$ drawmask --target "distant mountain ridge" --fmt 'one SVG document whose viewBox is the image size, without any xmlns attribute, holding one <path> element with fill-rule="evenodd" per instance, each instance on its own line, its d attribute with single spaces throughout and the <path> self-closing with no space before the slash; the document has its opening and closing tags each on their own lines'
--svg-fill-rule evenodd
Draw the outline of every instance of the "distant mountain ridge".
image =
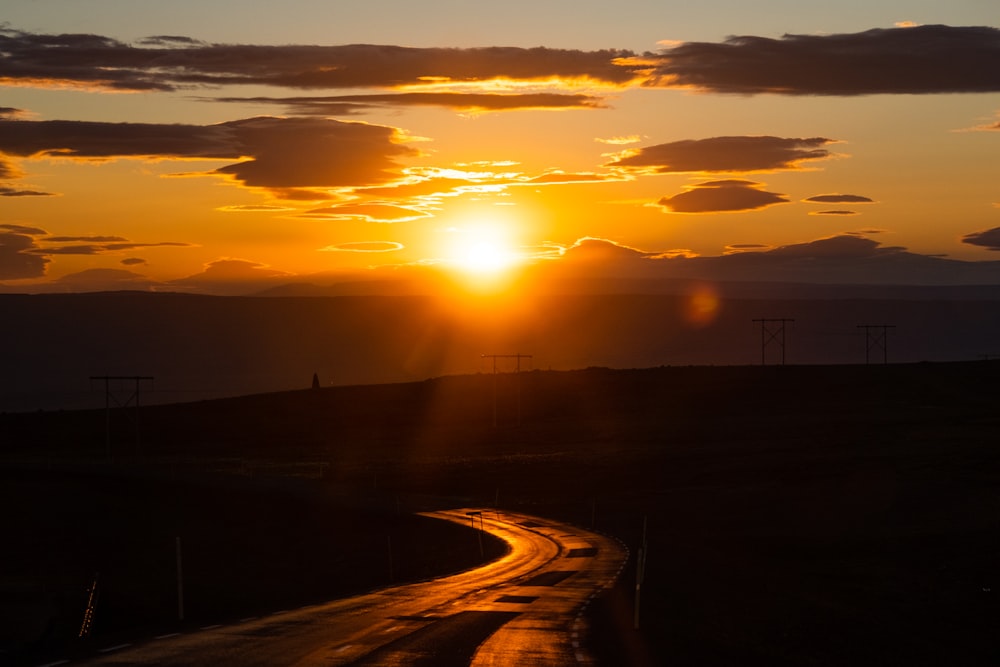
<svg viewBox="0 0 1000 667">
<path fill-rule="evenodd" d="M 485 354 L 526 354 L 522 369 L 635 368 L 669 365 L 752 365 L 780 363 L 780 346 L 762 334 L 760 318 L 786 318 L 784 359 L 790 364 L 864 364 L 867 334 L 859 325 L 889 325 L 884 353 L 890 362 L 951 361 L 1000 356 L 1000 310 L 993 285 L 962 292 L 953 288 L 868 288 L 863 299 L 849 289 L 789 286 L 775 290 L 771 298 L 734 295 L 724 285 L 715 292 L 552 294 L 513 299 L 509 313 L 485 299 L 450 302 L 444 298 L 415 295 L 322 296 L 318 291 L 289 289 L 279 296 L 221 297 L 171 293 L 121 292 L 0 296 L 6 326 L 0 328 L 0 348 L 6 352 L 0 375 L 0 411 L 104 407 L 104 387 L 91 376 L 150 376 L 156 379 L 140 387 L 141 402 L 176 402 L 308 387 L 315 372 L 323 386 L 411 381 L 444 375 L 492 371 Z M 869 349 L 871 360 L 881 363 L 883 350 L 879 344 Z M 127 401 L 132 390 L 125 381 L 116 400 Z M 514 370 L 513 362 L 502 360 L 499 371 Z"/>
<path fill-rule="evenodd" d="M 894 299 L 917 300 L 1000 300 L 1000 285 L 877 285 L 830 283 L 784 283 L 744 281 L 712 282 L 685 279 L 659 280 L 615 278 L 597 278 L 555 282 L 540 292 L 551 295 L 618 294 L 686 294 L 694 287 L 710 285 L 722 296 L 734 298 L 831 299 Z M 427 289 L 407 280 L 371 280 L 367 281 L 347 281 L 324 285 L 312 283 L 289 283 L 247 294 L 247 296 L 274 297 L 323 297 L 375 295 L 386 296 L 416 296 L 429 293 Z"/>
</svg>

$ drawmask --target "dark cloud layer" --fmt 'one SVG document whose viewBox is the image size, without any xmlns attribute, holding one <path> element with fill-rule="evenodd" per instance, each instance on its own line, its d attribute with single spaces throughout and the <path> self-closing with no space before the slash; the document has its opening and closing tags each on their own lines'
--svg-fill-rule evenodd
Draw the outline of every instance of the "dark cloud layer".
<svg viewBox="0 0 1000 667">
<path fill-rule="evenodd" d="M 175 242 L 134 242 L 119 236 L 102 235 L 82 236 L 68 236 L 48 235 L 44 229 L 14 224 L 0 224 L 0 280 L 15 280 L 44 277 L 50 257 L 64 255 L 76 255 L 93 256 L 152 247 L 190 247 L 189 243 Z M 138 259 L 124 259 L 122 264 L 146 263 Z"/>
<path fill-rule="evenodd" d="M 592 278 L 597 276 L 652 280 L 690 279 L 712 281 L 808 282 L 854 284 L 910 284 L 921 285 L 944 284 L 995 284 L 1000 276 L 1000 262 L 967 261 L 917 254 L 900 247 L 888 246 L 859 234 L 841 234 L 835 236 L 772 248 L 747 244 L 732 247 L 751 251 L 735 252 L 719 256 L 689 257 L 645 252 L 600 239 L 587 239 L 567 249 L 564 256 L 565 262 L 552 262 L 549 270 L 553 273 L 570 271 L 573 275 L 582 271 Z"/>
<path fill-rule="evenodd" d="M 797 169 L 803 161 L 829 158 L 831 153 L 823 147 L 835 141 L 827 138 L 785 138 L 769 136 L 725 136 L 694 140 L 685 140 L 651 146 L 628 152 L 606 166 L 659 173 L 710 172 L 747 172 Z"/>
<path fill-rule="evenodd" d="M 18 197 L 41 196 L 54 196 L 53 193 L 35 190 L 25 189 L 21 189 L 13 187 L 0 185 L 0 197 Z"/>
<path fill-rule="evenodd" d="M 855 211 L 840 209 L 835 210 L 829 210 L 812 212 L 811 215 L 826 216 L 851 216 L 859 214 Z"/>
<path fill-rule="evenodd" d="M 0 280 L 11 280 L 44 277 L 48 259 L 32 253 L 38 247 L 32 235 L 20 233 L 16 228 L 10 231 L 0 231 Z M 14 226 L 0 226 L 0 229 L 10 229 Z"/>
<path fill-rule="evenodd" d="M 768 192 L 760 189 L 761 184 L 750 181 L 733 179 L 733 180 L 714 181 L 697 184 L 686 191 L 670 197 L 663 197 L 657 203 L 669 211 L 677 213 L 704 213 L 746 211 L 758 209 L 777 204 L 788 203 L 788 199 L 782 194 Z"/>
<path fill-rule="evenodd" d="M 115 90 L 162 91 L 200 85 L 253 84 L 305 89 L 320 88 L 395 87 L 445 81 L 470 82 L 494 79 L 548 80 L 554 77 L 624 84 L 636 76 L 630 67 L 615 63 L 634 54 L 617 50 L 584 51 L 542 48 L 489 47 L 481 48 L 419 48 L 361 44 L 334 46 L 287 45 L 275 46 L 208 44 L 177 36 L 151 38 L 134 45 L 97 35 L 81 34 L 46 35 L 0 28 L 0 78 L 39 85 L 72 83 Z"/>
<path fill-rule="evenodd" d="M 886 93 L 1000 92 L 1000 69 L 992 65 L 1000 60 L 1000 30 L 990 27 L 959 27 L 932 25 L 829 35 L 787 35 L 779 39 L 738 35 L 720 43 L 687 42 L 653 55 L 613 49 L 586 51 L 538 47 L 426 48 L 363 44 L 329 46 L 210 44 L 182 36 L 155 36 L 132 45 L 96 34 L 40 34 L 0 28 L 0 79 L 37 86 L 74 85 L 112 90 L 169 91 L 194 87 L 240 84 L 302 89 L 384 88 L 503 79 L 526 81 L 576 80 L 616 85 L 679 86 L 726 93 L 768 93 L 810 95 L 852 95 Z M 440 103 L 404 99 L 343 101 L 339 104 Z M 472 105 L 492 109 L 525 107 L 502 107 L 503 100 L 483 100 Z M 338 107 L 348 114 L 358 107 Z"/>
<path fill-rule="evenodd" d="M 345 187 L 385 184 L 397 176 L 395 158 L 416 153 L 400 143 L 399 131 L 391 127 L 326 119 L 258 117 L 206 126 L 167 124 L 0 120 L 0 152 L 17 157 L 63 157 L 81 159 L 100 159 L 122 157 L 241 160 L 218 169 L 214 173 L 230 175 L 246 185 L 272 189 L 320 187 Z"/>
<path fill-rule="evenodd" d="M 967 244 L 984 247 L 993 251 L 1000 251 L 1000 227 L 990 229 L 968 234 L 962 237 L 962 242 Z"/>
<path fill-rule="evenodd" d="M 915 27 L 876 29 L 850 34 L 818 35 L 786 35 L 780 39 L 752 36 L 734 36 L 721 43 L 693 42 L 684 43 L 664 51 L 649 85 L 690 87 L 715 92 L 748 94 L 771 93 L 795 95 L 858 95 L 882 93 L 924 94 L 933 93 L 1000 92 L 1000 30 L 992 27 L 952 27 L 941 24 Z"/>
<path fill-rule="evenodd" d="M 441 107 L 463 112 L 474 113 L 493 111 L 556 109 L 584 109 L 607 108 L 602 99 L 593 95 L 548 93 L 521 94 L 459 93 L 443 92 L 421 92 L 413 93 L 278 98 L 272 97 L 224 97 L 214 98 L 210 101 L 265 104 L 282 106 L 287 113 L 298 115 L 311 115 L 336 116 L 360 114 L 376 109 L 391 107 Z"/>
<path fill-rule="evenodd" d="M 813 203 L 874 203 L 874 200 L 864 196 L 849 194 L 825 194 L 823 195 L 818 195 L 807 198 L 803 201 Z"/>
</svg>

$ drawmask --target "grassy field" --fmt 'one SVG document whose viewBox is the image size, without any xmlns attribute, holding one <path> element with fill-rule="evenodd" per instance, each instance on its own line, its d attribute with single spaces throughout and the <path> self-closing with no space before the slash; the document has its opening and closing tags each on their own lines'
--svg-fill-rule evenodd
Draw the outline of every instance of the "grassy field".
<svg viewBox="0 0 1000 667">
<path fill-rule="evenodd" d="M 40 626 L 20 631 L 44 639 L 73 627 L 83 610 L 78 598 L 98 570 L 105 591 L 95 632 L 128 633 L 175 623 L 174 539 L 183 532 L 186 573 L 190 571 L 189 620 L 219 618 L 344 594 L 355 588 L 388 584 L 388 541 L 395 552 L 394 581 L 472 566 L 480 556 L 464 531 L 426 525 L 407 512 L 459 504 L 497 505 L 595 528 L 621 538 L 636 554 L 645 526 L 649 550 L 637 630 L 634 626 L 634 558 L 616 588 L 592 609 L 593 647 L 607 665 L 886 665 L 997 664 L 1000 579 L 1000 365 L 990 362 L 876 366 L 686 367 L 458 376 L 408 384 L 330 388 L 128 410 L 30 413 L 0 415 L 4 507 L 13 527 L 2 583 L 9 608 L 32 609 Z M 415 539 L 434 530 L 435 541 Z"/>
</svg>

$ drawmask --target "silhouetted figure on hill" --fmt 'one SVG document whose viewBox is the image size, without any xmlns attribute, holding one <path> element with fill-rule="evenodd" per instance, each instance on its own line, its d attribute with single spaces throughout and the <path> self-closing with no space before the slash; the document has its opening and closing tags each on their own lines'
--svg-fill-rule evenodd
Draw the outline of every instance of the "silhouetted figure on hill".
<svg viewBox="0 0 1000 667">
<path fill-rule="evenodd" d="M 312 379 L 312 389 L 319 389 L 320 385 L 318 375 L 317 373 L 314 373 Z"/>
</svg>

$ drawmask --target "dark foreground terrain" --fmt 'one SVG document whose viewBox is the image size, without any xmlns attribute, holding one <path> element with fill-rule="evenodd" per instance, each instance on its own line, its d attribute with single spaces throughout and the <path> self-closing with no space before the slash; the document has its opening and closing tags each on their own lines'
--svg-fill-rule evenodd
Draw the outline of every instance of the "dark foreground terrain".
<svg viewBox="0 0 1000 667">
<path fill-rule="evenodd" d="M 175 536 L 183 535 L 189 606 L 185 622 L 203 624 L 387 584 L 467 567 L 479 562 L 478 546 L 461 530 L 409 518 L 409 510 L 468 504 L 505 507 L 595 527 L 623 539 L 633 556 L 616 589 L 591 608 L 592 646 L 606 665 L 996 665 L 1000 659 L 995 629 L 1000 626 L 1000 364 L 983 362 L 875 366 L 687 367 L 459 376 L 408 384 L 329 388 L 146 408 L 0 415 L 5 542 L 2 646 L 12 661 L 87 648 L 67 639 L 81 622 L 84 591 L 99 570 L 103 589 L 92 632 L 110 639 L 176 627 Z M 635 561 L 645 525 L 649 548 L 637 630 L 634 626 Z"/>
</svg>

